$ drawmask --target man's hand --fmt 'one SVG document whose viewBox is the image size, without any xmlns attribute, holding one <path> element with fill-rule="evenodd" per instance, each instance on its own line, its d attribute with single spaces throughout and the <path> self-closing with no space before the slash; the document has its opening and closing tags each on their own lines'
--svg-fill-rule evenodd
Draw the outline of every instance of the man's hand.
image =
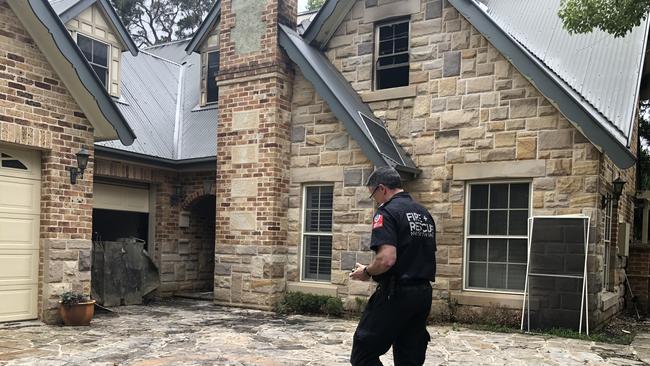
<svg viewBox="0 0 650 366">
<path fill-rule="evenodd" d="M 363 265 L 359 263 L 356 263 L 354 269 L 350 272 L 349 277 L 354 280 L 364 281 L 368 281 L 371 277 L 363 270 L 368 266 Z"/>
</svg>

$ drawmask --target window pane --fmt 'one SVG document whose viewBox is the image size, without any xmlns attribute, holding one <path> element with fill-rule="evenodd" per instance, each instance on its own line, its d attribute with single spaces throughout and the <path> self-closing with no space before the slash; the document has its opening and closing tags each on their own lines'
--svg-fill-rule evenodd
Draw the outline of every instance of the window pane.
<svg viewBox="0 0 650 366">
<path fill-rule="evenodd" d="M 470 195 L 471 196 L 470 207 L 472 209 L 483 209 L 488 207 L 488 185 L 472 185 Z"/>
<path fill-rule="evenodd" d="M 319 279 L 324 280 L 329 280 L 331 271 L 331 259 L 329 258 L 319 258 L 318 263 L 318 269 Z"/>
<path fill-rule="evenodd" d="M 94 71 L 97 75 L 99 79 L 102 83 L 105 87 L 107 83 L 107 69 L 101 67 L 93 64 L 91 64 L 91 66 Z"/>
<path fill-rule="evenodd" d="M 2 167 L 5 168 L 11 168 L 16 169 L 27 170 L 27 167 L 18 160 L 2 160 Z"/>
<path fill-rule="evenodd" d="M 393 42 L 392 40 L 388 40 L 386 41 L 381 41 L 379 44 L 379 55 L 393 54 Z"/>
<path fill-rule="evenodd" d="M 486 261 L 487 257 L 487 239 L 469 239 L 469 254 L 468 256 L 470 261 Z"/>
<path fill-rule="evenodd" d="M 216 77 L 218 73 L 219 69 L 219 52 L 209 52 L 208 54 L 207 81 L 207 91 L 207 102 L 210 103 L 218 101 L 218 90 Z"/>
<path fill-rule="evenodd" d="M 318 236 L 313 236 L 305 235 L 304 239 L 305 255 L 306 256 L 317 256 L 319 252 L 319 243 Z"/>
<path fill-rule="evenodd" d="M 391 26 L 381 26 L 379 30 L 379 39 L 380 41 L 392 39 L 393 35 L 393 27 Z"/>
<path fill-rule="evenodd" d="M 509 242 L 509 250 L 508 259 L 509 263 L 527 263 L 527 239 L 519 240 L 512 240 L 512 238 Z"/>
<path fill-rule="evenodd" d="M 527 235 L 527 228 L 528 210 L 513 210 L 509 212 L 509 235 Z"/>
<path fill-rule="evenodd" d="M 310 209 L 313 208 L 318 208 L 319 206 L 319 199 L 320 187 L 307 187 L 306 190 L 306 208 Z"/>
<path fill-rule="evenodd" d="M 401 37 L 408 36 L 408 28 L 409 22 L 402 22 L 404 23 L 399 23 L 394 25 L 394 37 Z"/>
<path fill-rule="evenodd" d="M 320 208 L 323 209 L 331 209 L 333 206 L 333 187 L 331 186 L 322 186 L 324 187 L 320 187 Z"/>
<path fill-rule="evenodd" d="M 79 35 L 77 37 L 77 42 L 79 47 L 84 55 L 88 61 L 92 61 L 92 40 L 89 38 Z"/>
<path fill-rule="evenodd" d="M 524 290 L 525 284 L 526 265 L 512 265 L 511 263 L 508 267 L 508 280 L 507 289 L 516 290 Z"/>
<path fill-rule="evenodd" d="M 507 239 L 489 239 L 489 262 L 506 262 L 507 258 Z"/>
<path fill-rule="evenodd" d="M 397 62 L 395 62 L 395 57 L 391 55 L 389 56 L 380 57 L 378 60 L 378 67 L 381 67 L 393 65 Z"/>
<path fill-rule="evenodd" d="M 332 251 L 332 237 L 330 236 L 321 236 L 319 237 L 320 241 L 319 249 L 319 253 L 318 255 L 322 257 L 326 257 L 331 259 Z"/>
<path fill-rule="evenodd" d="M 529 208 L 529 186 L 526 182 L 522 184 L 510 184 L 510 208 Z"/>
<path fill-rule="evenodd" d="M 322 210 L 320 211 L 319 220 L 319 226 L 318 231 L 323 232 L 331 232 L 332 228 L 332 211 L 330 210 Z"/>
<path fill-rule="evenodd" d="M 507 231 L 506 229 L 507 223 L 507 210 L 494 210 L 489 212 L 489 235 L 505 235 Z"/>
<path fill-rule="evenodd" d="M 487 211 L 480 210 L 482 211 L 470 211 L 470 226 L 469 231 L 471 235 L 487 235 Z"/>
<path fill-rule="evenodd" d="M 486 287 L 486 264 L 482 263 L 470 263 L 468 267 L 468 287 L 479 287 L 483 288 Z"/>
<path fill-rule="evenodd" d="M 395 52 L 404 52 L 408 50 L 408 37 L 403 37 L 405 38 L 399 38 L 395 40 L 394 46 Z"/>
<path fill-rule="evenodd" d="M 93 62 L 102 66 L 108 67 L 108 45 L 95 41 L 93 41 Z"/>
<path fill-rule="evenodd" d="M 508 208 L 508 184 L 491 184 L 490 187 L 490 208 Z"/>
<path fill-rule="evenodd" d="M 506 264 L 488 264 L 488 280 L 487 287 L 497 289 L 506 289 Z"/>
<path fill-rule="evenodd" d="M 405 54 L 402 54 L 395 56 L 394 64 L 398 65 L 399 64 L 403 64 L 408 63 L 409 59 L 409 55 L 407 53 L 403 53 Z"/>
<path fill-rule="evenodd" d="M 304 275 L 305 279 L 311 279 L 315 280 L 318 279 L 318 258 L 316 257 L 305 257 L 304 266 Z"/>
<path fill-rule="evenodd" d="M 318 232 L 319 230 L 319 212 L 316 210 L 306 210 L 305 215 L 305 231 L 308 232 Z"/>
</svg>

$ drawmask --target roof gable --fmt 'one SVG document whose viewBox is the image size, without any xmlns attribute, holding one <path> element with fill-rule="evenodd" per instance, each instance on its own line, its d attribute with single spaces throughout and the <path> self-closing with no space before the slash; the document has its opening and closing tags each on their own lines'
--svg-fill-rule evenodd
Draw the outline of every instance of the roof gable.
<svg viewBox="0 0 650 366">
<path fill-rule="evenodd" d="M 76 17 L 89 7 L 96 3 L 104 13 L 117 33 L 120 40 L 124 45 L 134 56 L 138 54 L 138 49 L 125 26 L 120 19 L 115 10 L 108 0 L 49 0 L 50 4 L 64 24 Z"/>
<path fill-rule="evenodd" d="M 200 47 L 209 35 L 211 31 L 214 27 L 219 19 L 221 14 L 221 1 L 217 0 L 214 4 L 188 44 L 185 50 L 188 54 L 194 52 L 198 52 Z"/>
<path fill-rule="evenodd" d="M 38 47 L 62 80 L 70 93 L 95 129 L 94 133 L 96 140 L 105 140 L 118 138 L 126 145 L 132 144 L 135 139 L 135 135 L 103 85 L 90 66 L 63 24 L 46 0 L 7 0 L 7 2 L 31 36 Z"/>
</svg>

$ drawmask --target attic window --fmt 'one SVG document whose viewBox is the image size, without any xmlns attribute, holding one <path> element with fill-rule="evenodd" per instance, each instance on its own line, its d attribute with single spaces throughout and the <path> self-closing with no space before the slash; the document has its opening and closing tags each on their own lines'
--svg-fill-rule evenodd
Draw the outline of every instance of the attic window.
<svg viewBox="0 0 650 366">
<path fill-rule="evenodd" d="M 79 34 L 77 36 L 77 42 L 79 47 L 94 71 L 104 86 L 108 85 L 108 77 L 109 71 L 108 67 L 109 57 L 108 58 L 110 46 L 104 43 Z"/>
<path fill-rule="evenodd" d="M 375 76 L 375 88 L 378 90 L 405 86 L 409 86 L 409 20 L 400 20 L 381 24 L 376 27 Z"/>
<path fill-rule="evenodd" d="M 216 79 L 219 69 L 219 63 L 220 55 L 218 51 L 213 52 L 209 52 L 207 55 L 207 86 L 206 90 L 207 94 L 206 99 L 207 103 L 214 103 L 218 101 L 218 88 Z"/>
<path fill-rule="evenodd" d="M 0 156 L 0 167 L 4 168 L 8 168 L 24 170 L 28 170 L 28 169 L 23 163 L 16 159 L 15 159 L 9 155 L 2 153 Z"/>
</svg>

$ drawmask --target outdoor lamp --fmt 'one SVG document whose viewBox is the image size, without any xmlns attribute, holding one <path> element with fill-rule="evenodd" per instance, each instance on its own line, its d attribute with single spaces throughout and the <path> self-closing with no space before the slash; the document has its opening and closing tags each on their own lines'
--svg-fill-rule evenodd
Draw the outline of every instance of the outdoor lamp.
<svg viewBox="0 0 650 366">
<path fill-rule="evenodd" d="M 603 195 L 601 201 L 602 208 L 605 208 L 608 202 L 610 201 L 614 201 L 618 202 L 619 199 L 622 194 L 626 181 L 620 178 L 620 175 L 619 177 L 615 179 L 612 183 L 613 189 L 613 196 L 611 197 L 607 197 Z"/>
<path fill-rule="evenodd" d="M 90 155 L 86 149 L 82 148 L 79 152 L 76 153 L 76 156 L 78 167 L 70 167 L 70 180 L 72 185 L 76 184 L 77 180 L 77 176 L 83 179 L 83 174 L 86 168 L 88 163 L 88 159 Z"/>
<path fill-rule="evenodd" d="M 184 199 L 183 188 L 183 186 L 179 184 L 175 184 L 174 187 L 172 195 L 170 197 L 170 202 L 172 205 L 176 205 L 181 201 Z"/>
</svg>

